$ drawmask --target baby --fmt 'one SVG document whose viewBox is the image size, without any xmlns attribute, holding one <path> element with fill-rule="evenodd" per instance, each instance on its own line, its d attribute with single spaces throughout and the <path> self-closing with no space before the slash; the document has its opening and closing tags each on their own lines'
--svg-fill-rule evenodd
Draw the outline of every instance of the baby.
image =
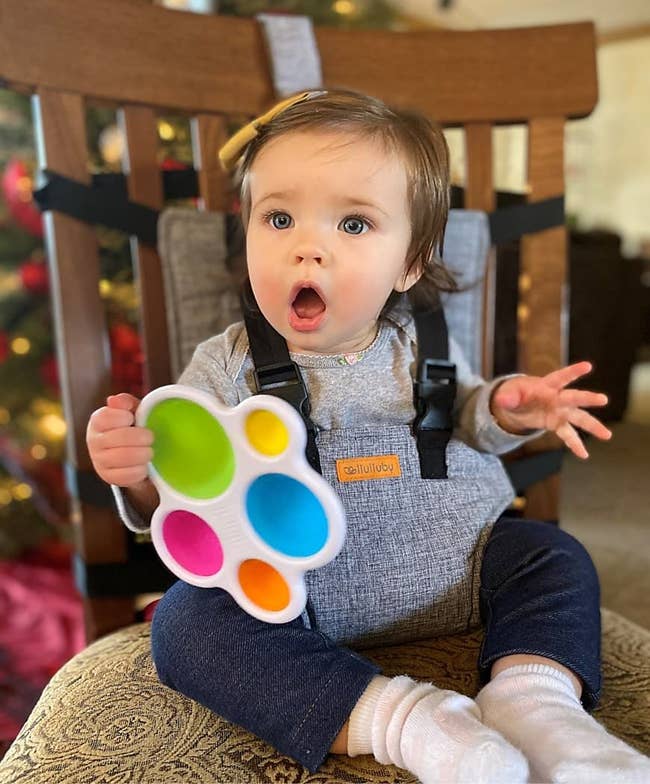
<svg viewBox="0 0 650 784">
<path fill-rule="evenodd" d="M 306 384 L 320 470 L 336 489 L 346 510 L 348 533 L 343 551 L 332 563 L 307 575 L 309 603 L 303 616 L 287 624 L 266 624 L 244 613 L 226 592 L 176 583 L 158 603 L 152 625 L 152 655 L 161 681 L 244 727 L 315 772 L 329 753 L 372 754 L 378 762 L 405 767 L 423 782 L 649 782 L 650 761 L 613 736 L 589 715 L 600 695 L 599 585 L 591 559 L 577 540 L 550 524 L 507 517 L 514 493 L 497 456 L 546 431 L 555 432 L 577 457 L 589 456 L 575 428 L 607 440 L 612 433 L 584 408 L 605 405 L 605 395 L 566 388 L 592 369 L 584 361 L 539 377 L 514 375 L 487 382 L 473 374 L 455 342 L 450 339 L 446 382 L 453 393 L 454 432 L 448 443 L 435 444 L 437 470 L 423 471 L 422 445 L 414 435 L 413 369 L 419 354 L 414 310 L 438 308 L 440 291 L 453 291 L 454 282 L 438 257 L 449 208 L 448 152 L 442 131 L 420 116 L 349 91 L 318 91 L 292 96 L 240 131 L 220 153 L 225 166 L 236 166 L 246 235 L 250 312 L 272 328 Z M 122 519 L 133 530 L 145 529 L 158 499 L 146 471 L 152 456 L 152 433 L 133 424 L 138 400 L 122 392 L 91 416 L 86 439 L 96 473 L 113 485 Z M 404 675 L 389 678 L 358 651 L 371 644 L 398 642 L 463 631 L 481 621 L 486 631 L 477 666 L 483 686 L 475 700 Z M 179 381 L 206 390 L 231 407 L 257 392 L 255 336 L 240 322 L 201 344 Z M 336 465 L 358 456 L 388 456 L 397 469 L 387 475 L 341 482 Z"/>
</svg>

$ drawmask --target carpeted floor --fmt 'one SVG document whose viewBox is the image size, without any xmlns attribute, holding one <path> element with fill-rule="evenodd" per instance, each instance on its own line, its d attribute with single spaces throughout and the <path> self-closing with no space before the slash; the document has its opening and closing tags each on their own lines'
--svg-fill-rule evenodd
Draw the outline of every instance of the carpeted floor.
<svg viewBox="0 0 650 784">
<path fill-rule="evenodd" d="M 601 579 L 602 605 L 650 629 L 650 363 L 635 366 L 632 376 L 629 404 L 624 421 L 613 425 L 614 438 L 606 444 L 592 439 L 588 444 L 590 459 L 584 462 L 570 456 L 566 458 L 562 476 L 561 526 L 579 539 L 591 554 Z"/>
</svg>

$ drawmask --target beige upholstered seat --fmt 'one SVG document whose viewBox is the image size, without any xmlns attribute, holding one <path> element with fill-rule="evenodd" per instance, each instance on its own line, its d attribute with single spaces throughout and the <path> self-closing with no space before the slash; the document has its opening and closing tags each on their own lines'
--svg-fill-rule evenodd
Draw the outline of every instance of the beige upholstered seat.
<svg viewBox="0 0 650 784">
<path fill-rule="evenodd" d="M 239 727 L 228 724 L 204 708 L 159 683 L 150 656 L 148 623 L 128 627 L 97 641 L 65 665 L 47 687 L 35 709 L 0 766 L 0 784 L 180 784 L 321 782 L 331 784 L 339 782 L 414 782 L 412 775 L 392 766 L 380 766 L 370 757 L 330 756 L 322 768 L 313 774 Z M 603 610 L 604 689 L 602 703 L 595 716 L 611 731 L 645 753 L 650 753 L 650 632 L 609 611 Z M 370 655 L 384 667 L 387 674 L 405 673 L 472 695 L 477 691 L 476 659 L 481 638 L 480 631 L 465 635 L 369 651 Z"/>
</svg>

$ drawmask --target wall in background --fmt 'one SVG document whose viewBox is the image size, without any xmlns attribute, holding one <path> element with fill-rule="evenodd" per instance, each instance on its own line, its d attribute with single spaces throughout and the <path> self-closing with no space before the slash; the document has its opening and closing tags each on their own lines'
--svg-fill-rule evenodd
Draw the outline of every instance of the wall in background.
<svg viewBox="0 0 650 784">
<path fill-rule="evenodd" d="M 567 212 L 575 214 L 580 229 L 607 228 L 622 235 L 624 252 L 629 255 L 639 253 L 642 243 L 650 241 L 650 85 L 650 35 L 640 39 L 611 43 L 600 46 L 598 51 L 599 101 L 594 113 L 584 121 L 570 123 L 567 134 Z"/>
<path fill-rule="evenodd" d="M 650 84 L 650 37 L 601 45 L 598 50 L 599 100 L 596 108 L 589 118 L 568 123 L 566 145 L 566 209 L 580 230 L 607 229 L 621 235 L 625 255 L 638 255 L 643 243 L 650 244 Z M 526 191 L 525 149 L 527 136 L 525 127 L 500 127 L 494 131 L 494 178 L 497 189 L 520 193 Z M 451 152 L 452 179 L 459 184 L 463 182 L 465 168 L 463 131 L 454 129 L 446 132 Z"/>
</svg>

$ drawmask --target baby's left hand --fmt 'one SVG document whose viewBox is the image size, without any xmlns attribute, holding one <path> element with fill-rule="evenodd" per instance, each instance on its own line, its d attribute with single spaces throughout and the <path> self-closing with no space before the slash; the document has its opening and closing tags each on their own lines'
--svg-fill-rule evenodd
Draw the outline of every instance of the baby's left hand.
<svg viewBox="0 0 650 784">
<path fill-rule="evenodd" d="M 555 432 L 571 451 L 580 458 L 586 459 L 589 455 L 575 428 L 576 426 L 602 440 L 608 440 L 613 434 L 598 419 L 582 409 L 586 407 L 600 407 L 607 404 L 608 398 L 604 394 L 574 389 L 564 389 L 570 384 L 591 371 L 593 366 L 588 362 L 580 362 L 550 373 L 543 377 L 521 376 L 508 379 L 498 386 L 493 394 L 490 404 L 492 414 L 503 429 L 513 433 L 521 433 L 527 430 L 544 429 Z"/>
</svg>

